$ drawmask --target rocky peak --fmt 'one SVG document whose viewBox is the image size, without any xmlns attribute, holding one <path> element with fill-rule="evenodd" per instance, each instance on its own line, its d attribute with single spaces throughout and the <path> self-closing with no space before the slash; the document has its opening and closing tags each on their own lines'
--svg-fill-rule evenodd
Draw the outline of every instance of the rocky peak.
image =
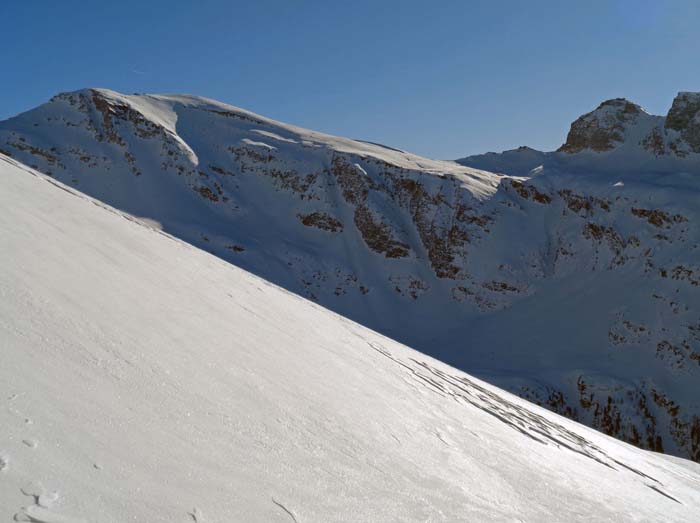
<svg viewBox="0 0 700 523">
<path fill-rule="evenodd" d="M 680 92 L 675 98 L 669 111 L 666 119 L 665 128 L 682 131 L 688 127 L 697 117 L 700 112 L 700 93 L 694 92 Z"/>
<path fill-rule="evenodd" d="M 665 125 L 666 130 L 675 131 L 679 134 L 678 139 L 672 142 L 671 146 L 673 150 L 680 153 L 687 152 L 700 152 L 700 93 L 696 92 L 680 92 L 675 98 L 666 118 Z M 687 146 L 685 151 L 683 151 L 683 141 Z"/>
<path fill-rule="evenodd" d="M 572 154 L 587 150 L 598 152 L 607 152 L 624 145 L 634 148 L 638 147 L 657 157 L 684 158 L 693 153 L 700 153 L 700 93 L 688 92 L 680 92 L 676 97 L 666 117 L 648 115 L 640 106 L 622 98 L 611 99 L 600 104 L 595 110 L 580 117 L 572 124 L 565 143 L 557 151 Z"/>
<path fill-rule="evenodd" d="M 608 151 L 616 147 L 616 143 L 624 142 L 624 136 L 627 126 L 636 122 L 640 114 L 647 114 L 640 106 L 624 98 L 615 98 L 603 102 L 595 110 L 580 117 L 574 121 L 568 134 L 566 142 L 557 150 L 561 152 L 576 153 L 587 149 L 599 152 Z"/>
</svg>

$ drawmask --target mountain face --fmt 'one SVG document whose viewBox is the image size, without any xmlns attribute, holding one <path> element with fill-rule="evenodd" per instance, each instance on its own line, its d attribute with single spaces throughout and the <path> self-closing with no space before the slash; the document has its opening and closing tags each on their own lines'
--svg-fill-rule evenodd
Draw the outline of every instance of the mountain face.
<svg viewBox="0 0 700 523">
<path fill-rule="evenodd" d="M 575 121 L 564 145 L 556 152 L 541 152 L 528 148 L 462 159 L 454 162 L 430 160 L 381 145 L 334 137 L 290 126 L 212 100 L 180 95 L 123 95 L 98 88 L 58 95 L 48 103 L 0 124 L 0 152 L 192 244 L 358 322 L 566 416 L 641 447 L 700 461 L 700 235 L 699 220 L 700 156 L 696 149 L 699 95 L 680 93 L 666 117 L 651 116 L 626 99 L 611 100 Z"/>
<path fill-rule="evenodd" d="M 700 503 L 700 465 L 642 451 L 540 408 L 334 314 L 182 242 L 5 157 L 0 157 L 0 294 L 0 332 L 2 359 L 0 378 L 0 520 L 52 523 L 106 522 L 343 521 L 695 521 Z"/>
</svg>

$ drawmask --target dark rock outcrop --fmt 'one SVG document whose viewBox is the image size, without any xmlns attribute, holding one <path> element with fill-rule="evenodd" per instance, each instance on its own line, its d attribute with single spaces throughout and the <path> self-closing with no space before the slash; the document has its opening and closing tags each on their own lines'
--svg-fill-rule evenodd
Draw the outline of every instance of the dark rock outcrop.
<svg viewBox="0 0 700 523">
<path fill-rule="evenodd" d="M 617 98 L 603 102 L 595 110 L 580 117 L 572 124 L 565 143 L 557 150 L 561 152 L 576 153 L 587 149 L 598 152 L 608 151 L 624 140 L 624 133 L 627 124 L 634 123 L 636 119 L 643 111 L 641 107 L 623 98 Z"/>
</svg>

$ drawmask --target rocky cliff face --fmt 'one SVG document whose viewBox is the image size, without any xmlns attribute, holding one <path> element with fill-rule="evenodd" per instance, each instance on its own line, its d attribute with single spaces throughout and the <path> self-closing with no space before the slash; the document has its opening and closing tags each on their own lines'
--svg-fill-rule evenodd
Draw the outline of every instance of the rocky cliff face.
<svg viewBox="0 0 700 523">
<path fill-rule="evenodd" d="M 673 104 L 666 118 L 664 129 L 670 134 L 672 132 L 678 133 L 671 142 L 669 146 L 671 150 L 677 154 L 700 153 L 700 93 L 681 92 L 674 100 Z"/>
<path fill-rule="evenodd" d="M 681 92 L 676 97 L 666 117 L 655 117 L 647 113 L 638 105 L 623 98 L 619 98 L 606 101 L 593 111 L 582 116 L 573 123 L 565 142 L 557 151 L 574 155 L 583 151 L 608 152 L 620 147 L 640 149 L 655 156 L 667 155 L 684 158 L 693 153 L 700 153 L 700 93 Z"/>
<path fill-rule="evenodd" d="M 628 126 L 634 126 L 642 115 L 646 114 L 641 107 L 623 98 L 617 98 L 604 102 L 595 110 L 580 117 L 572 124 L 565 143 L 557 151 L 569 153 L 576 153 L 586 150 L 602 152 L 611 150 L 625 140 L 625 132 Z"/>
<path fill-rule="evenodd" d="M 503 156 L 486 156 L 502 175 L 455 163 L 430 160 L 379 145 L 329 136 L 287 125 L 217 102 L 189 96 L 121 95 L 107 90 L 86 90 L 59 95 L 41 107 L 0 124 L 0 151 L 328 308 L 483 377 L 561 413 L 640 446 L 700 460 L 700 403 L 696 394 L 700 368 L 700 230 L 698 226 L 698 178 L 664 173 L 662 186 L 657 175 L 590 173 L 584 178 L 563 168 L 566 158 L 608 155 L 631 145 L 646 152 L 649 146 L 682 161 L 692 161 L 693 126 L 698 118 L 692 96 L 675 104 L 665 122 L 624 99 L 612 100 L 577 120 L 559 153 L 543 153 L 525 148 Z M 660 145 L 646 146 L 643 140 L 658 131 Z"/>
</svg>

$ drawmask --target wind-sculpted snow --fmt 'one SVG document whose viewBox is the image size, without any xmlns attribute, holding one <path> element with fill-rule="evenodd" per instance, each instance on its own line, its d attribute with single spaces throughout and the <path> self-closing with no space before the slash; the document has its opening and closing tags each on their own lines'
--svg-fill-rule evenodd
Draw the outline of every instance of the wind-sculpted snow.
<svg viewBox="0 0 700 523">
<path fill-rule="evenodd" d="M 575 121 L 560 152 L 545 153 L 526 148 L 451 162 L 425 159 L 394 148 L 304 130 L 208 99 L 179 95 L 123 95 L 99 88 L 58 95 L 47 104 L 0 124 L 0 151 L 120 210 L 347 317 L 569 417 L 641 447 L 700 460 L 700 401 L 696 392 L 700 373 L 700 300 L 699 155 L 692 151 L 697 97 L 690 93 L 679 94 L 667 118 L 647 114 L 641 107 L 623 99 L 610 100 Z"/>
<path fill-rule="evenodd" d="M 549 412 L 384 337 L 241 270 L 7 158 L 0 158 L 0 268 L 0 357 L 0 519 L 46 523 L 147 521 L 151 522 L 282 521 L 290 522 L 367 521 L 694 521 L 700 508 L 700 471 L 695 463 L 642 451 Z"/>
<path fill-rule="evenodd" d="M 544 445 L 552 444 L 558 448 L 564 448 L 578 453 L 606 466 L 616 470 L 615 464 L 653 481 L 658 483 L 658 481 L 644 473 L 619 462 L 607 455 L 604 451 L 575 432 L 539 414 L 533 412 L 530 408 L 515 403 L 490 390 L 467 377 L 448 373 L 433 367 L 424 361 L 411 358 L 409 362 L 404 362 L 394 356 L 378 344 L 370 343 L 373 348 L 408 371 L 419 383 L 446 398 L 452 398 L 459 403 L 471 405 L 494 417 L 524 435 Z"/>
</svg>

